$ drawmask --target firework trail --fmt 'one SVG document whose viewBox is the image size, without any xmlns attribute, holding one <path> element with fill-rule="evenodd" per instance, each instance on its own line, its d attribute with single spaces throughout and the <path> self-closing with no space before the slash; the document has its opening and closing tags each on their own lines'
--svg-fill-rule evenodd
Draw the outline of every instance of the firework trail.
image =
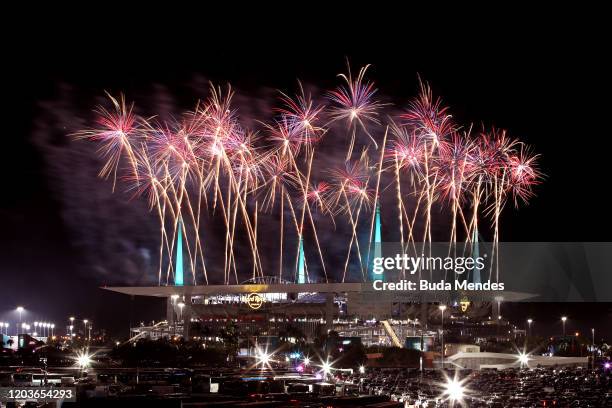
<svg viewBox="0 0 612 408">
<path fill-rule="evenodd" d="M 509 137 L 506 131 L 493 129 L 472 134 L 472 126 L 460 127 L 427 83 L 420 81 L 420 91 L 395 118 L 382 115 L 385 105 L 377 99 L 375 84 L 365 78 L 369 66 L 364 66 L 353 76 L 349 66 L 347 74 L 340 74 L 341 85 L 325 94 L 328 104 L 315 100 L 299 81 L 296 95 L 280 92 L 280 106 L 270 111 L 270 118 L 256 121 L 256 128 L 245 127 L 232 103 L 233 91 L 211 85 L 209 98 L 198 102 L 194 110 L 168 121 L 138 116 L 122 95 L 118 99 L 109 95 L 110 108 L 96 107 L 96 125 L 73 136 L 98 144 L 98 153 L 103 162 L 99 177 L 112 178 L 113 192 L 119 178 L 133 197 L 144 197 L 159 223 L 158 283 L 168 285 L 175 274 L 173 260 L 178 232 L 183 238 L 194 284 L 222 280 L 225 284 L 263 277 L 270 268 L 269 253 L 262 257 L 261 245 L 272 240 L 264 226 L 278 225 L 278 280 L 292 279 L 297 275 L 299 250 L 310 251 L 316 257 L 325 282 L 350 280 L 352 265 L 357 264 L 363 281 L 367 277 L 376 208 L 390 202 L 396 204 L 384 209 L 394 215 L 394 226 L 384 234 L 399 241 L 403 250 L 417 251 L 417 244 L 432 244 L 433 208 L 448 209 L 451 224 L 448 236 L 451 246 L 462 240 L 469 243 L 479 234 L 490 233 L 495 247 L 500 237 L 500 215 L 508 200 L 517 205 L 530 201 L 543 176 L 538 167 L 539 156 L 523 143 Z M 203 218 L 222 222 L 224 246 L 222 276 L 219 268 L 209 277 L 206 240 L 217 239 Z M 321 229 L 335 229 L 334 243 L 345 246 L 342 272 L 329 277 L 328 242 L 322 238 Z M 328 149 L 326 144 L 341 140 L 345 150 Z M 245 245 L 251 264 L 241 262 Z M 309 263 L 308 281 L 317 279 Z M 364 243 L 368 249 L 365 261 L 361 253 Z M 293 264 L 294 272 L 285 268 Z M 365 235 L 368 243 L 359 241 Z"/>
</svg>

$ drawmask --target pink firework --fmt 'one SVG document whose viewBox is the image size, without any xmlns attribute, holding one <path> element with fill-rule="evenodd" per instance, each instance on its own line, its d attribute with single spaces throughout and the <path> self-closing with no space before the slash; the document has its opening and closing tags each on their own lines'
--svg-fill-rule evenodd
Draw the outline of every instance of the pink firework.
<svg viewBox="0 0 612 408">
<path fill-rule="evenodd" d="M 401 117 L 407 125 L 411 126 L 418 130 L 418 134 L 423 140 L 432 142 L 436 146 L 440 146 L 448 135 L 455 129 L 451 116 L 448 112 L 448 108 L 442 105 L 441 99 L 438 98 L 434 99 L 431 88 L 428 84 L 421 82 L 421 87 L 419 95 L 414 100 L 409 103 L 408 109 Z"/>
<path fill-rule="evenodd" d="M 199 115 L 197 123 L 198 134 L 202 139 L 198 146 L 197 155 L 211 162 L 220 163 L 227 165 L 226 161 L 235 151 L 240 148 L 246 137 L 244 129 L 239 123 L 235 112 L 231 107 L 231 101 L 233 93 L 230 87 L 225 95 L 218 89 L 211 86 L 211 95 L 201 109 L 195 112 Z"/>
<path fill-rule="evenodd" d="M 393 137 L 391 143 L 391 147 L 387 148 L 385 155 L 386 161 L 390 163 L 394 167 L 396 161 L 399 169 L 408 171 L 412 174 L 419 175 L 421 174 L 425 150 L 419 139 L 412 128 L 404 126 L 399 126 L 393 122 L 390 129 Z"/>
<path fill-rule="evenodd" d="M 512 192 L 516 206 L 521 199 L 525 204 L 534 195 L 533 191 L 533 187 L 541 182 L 541 174 L 537 166 L 538 155 L 532 155 L 529 150 L 522 145 L 520 149 L 516 154 L 513 154 L 508 157 L 508 166 L 510 175 L 508 185 L 509 190 Z"/>
<path fill-rule="evenodd" d="M 455 131 L 451 136 L 445 149 L 440 151 L 440 156 L 438 160 L 438 172 L 440 180 L 438 187 L 442 198 L 446 198 L 458 202 L 463 197 L 462 194 L 466 186 L 466 181 L 471 178 L 474 168 L 472 156 L 474 152 L 475 145 L 470 141 L 468 136 L 463 136 Z"/>
<path fill-rule="evenodd" d="M 145 146 L 143 146 L 143 150 L 141 155 L 139 155 L 138 166 L 138 175 L 131 172 L 122 177 L 128 186 L 127 191 L 133 191 L 133 198 L 142 196 L 146 197 L 148 204 L 151 209 L 158 205 L 165 195 L 166 172 L 162 165 L 151 163 Z"/>
<path fill-rule="evenodd" d="M 238 179 L 247 187 L 247 190 L 256 188 L 259 180 L 263 178 L 262 166 L 264 158 L 259 154 L 257 147 L 258 136 L 255 133 L 249 132 L 244 135 L 243 139 L 237 146 L 232 149 L 232 154 L 230 162 Z"/>
<path fill-rule="evenodd" d="M 268 132 L 269 139 L 278 146 L 279 151 L 282 156 L 288 155 L 288 154 L 294 157 L 298 155 L 304 142 L 301 130 L 295 126 L 293 122 L 288 117 L 284 117 L 270 125 L 266 125 Z"/>
<path fill-rule="evenodd" d="M 364 204 L 368 209 L 374 197 L 373 191 L 368 187 L 369 175 L 368 159 L 366 154 L 364 153 L 359 160 L 347 162 L 344 169 L 337 169 L 332 171 L 332 175 L 334 182 L 333 187 L 335 191 L 333 204 L 339 206 L 337 212 L 349 211 Z"/>
<path fill-rule="evenodd" d="M 507 166 L 507 159 L 509 155 L 514 152 L 517 142 L 508 137 L 506 131 L 502 130 L 492 129 L 491 131 L 481 133 L 480 137 L 477 144 L 477 150 L 474 156 L 474 165 L 477 173 L 482 176 L 483 181 L 491 182 L 497 178 L 501 178 L 503 176 Z"/>
<path fill-rule="evenodd" d="M 318 142 L 325 132 L 325 128 L 319 125 L 320 120 L 320 116 L 324 108 L 322 105 L 315 105 L 310 95 L 305 94 L 302 84 L 299 83 L 300 92 L 294 99 L 281 92 L 281 100 L 284 106 L 276 110 L 289 122 L 301 136 L 302 142 L 308 145 Z"/>
<path fill-rule="evenodd" d="M 319 182 L 319 183 L 311 185 L 307 192 L 306 199 L 307 201 L 317 207 L 322 213 L 331 212 L 327 201 L 330 199 L 331 187 L 328 183 L 324 182 Z"/>
<path fill-rule="evenodd" d="M 278 151 L 264 155 L 261 160 L 263 183 L 261 187 L 264 191 L 263 209 L 269 209 L 273 208 L 277 197 L 284 195 L 288 188 L 292 188 L 296 186 L 296 176 L 290 171 L 291 165 L 290 158 L 285 155 L 280 155 Z"/>
<path fill-rule="evenodd" d="M 148 133 L 148 150 L 151 157 L 151 161 L 154 166 L 163 166 L 172 180 L 182 177 L 188 169 L 189 165 L 188 159 L 192 156 L 181 134 L 171 129 L 167 123 L 163 123 L 153 128 Z"/>
<path fill-rule="evenodd" d="M 378 111 L 383 105 L 375 100 L 374 96 L 377 91 L 373 83 L 365 80 L 365 75 L 369 65 L 361 68 L 357 77 L 353 78 L 349 67 L 347 75 L 343 74 L 338 74 L 345 82 L 345 84 L 328 93 L 329 99 L 336 105 L 330 109 L 330 116 L 332 121 L 345 120 L 347 121 L 349 128 L 353 130 L 350 152 L 354 143 L 355 131 L 358 125 L 367 134 L 377 147 L 377 143 L 368 131 L 367 126 L 368 122 L 379 126 Z"/>
<path fill-rule="evenodd" d="M 78 138 L 85 138 L 96 142 L 101 143 L 100 154 L 106 161 L 100 172 L 100 176 L 106 178 L 114 173 L 115 180 L 117 170 L 122 154 L 126 153 L 134 174 L 137 174 L 137 167 L 136 158 L 132 149 L 132 145 L 141 134 L 138 117 L 133 112 L 133 105 L 127 106 L 123 94 L 119 100 L 107 94 L 113 105 L 114 109 L 110 110 L 100 106 L 95 111 L 98 115 L 97 121 L 98 127 L 80 132 L 75 135 Z"/>
</svg>

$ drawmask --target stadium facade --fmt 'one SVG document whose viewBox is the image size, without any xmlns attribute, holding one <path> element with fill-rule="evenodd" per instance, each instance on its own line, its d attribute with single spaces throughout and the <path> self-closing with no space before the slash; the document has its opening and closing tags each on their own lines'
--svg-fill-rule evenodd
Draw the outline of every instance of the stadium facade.
<svg viewBox="0 0 612 408">
<path fill-rule="evenodd" d="M 303 243 L 300 238 L 295 281 L 286 281 L 273 277 L 262 277 L 234 285 L 186 285 L 184 279 L 183 246 L 180 221 L 175 243 L 174 285 L 137 287 L 105 287 L 104 289 L 133 296 L 157 297 L 166 299 L 166 323 L 135 329 L 136 334 L 149 336 L 178 335 L 189 337 L 191 326 L 204 326 L 209 333 L 217 333 L 230 321 L 237 325 L 241 333 L 274 336 L 296 329 L 309 341 L 321 334 L 334 330 L 343 335 L 360 337 L 367 343 L 376 344 L 387 343 L 402 347 L 407 336 L 435 334 L 427 332 L 430 324 L 441 318 L 437 303 L 444 302 L 450 309 L 445 316 L 451 317 L 454 313 L 468 323 L 465 327 L 479 333 L 483 328 L 473 324 L 500 314 L 494 310 L 496 303 L 493 298 L 483 298 L 482 292 L 459 291 L 443 292 L 428 291 L 380 290 L 380 282 L 396 285 L 383 275 L 375 275 L 370 264 L 367 282 L 314 282 L 307 274 Z M 375 212 L 375 223 L 373 248 L 374 256 L 379 256 L 382 241 L 380 209 L 377 205 Z M 505 301 L 516 301 L 526 298 L 525 294 L 505 292 Z M 480 283 L 480 274 L 475 274 L 469 279 L 473 283 Z M 495 317 L 492 321 L 500 325 Z"/>
</svg>

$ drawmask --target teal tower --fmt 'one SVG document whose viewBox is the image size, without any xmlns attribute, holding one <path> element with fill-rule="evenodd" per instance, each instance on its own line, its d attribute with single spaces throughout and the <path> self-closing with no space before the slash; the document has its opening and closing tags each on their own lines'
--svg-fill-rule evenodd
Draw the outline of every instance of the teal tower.
<svg viewBox="0 0 612 408">
<path fill-rule="evenodd" d="M 306 283 L 305 264 L 304 248 L 303 243 L 303 239 L 300 235 L 299 246 L 298 262 L 297 279 L 297 283 L 301 284 Z"/>
<path fill-rule="evenodd" d="M 176 241 L 176 248 L 175 271 L 174 282 L 175 286 L 184 286 L 184 278 L 183 255 L 183 241 L 182 237 L 183 233 L 183 224 L 181 217 L 178 222 L 177 236 Z"/>
<path fill-rule="evenodd" d="M 373 263 L 375 258 L 380 258 L 382 255 L 382 229 L 381 222 L 380 203 L 377 199 L 377 202 L 375 212 L 375 218 L 374 241 L 373 255 L 371 258 L 369 268 L 369 281 L 380 280 L 385 280 L 384 274 L 378 275 L 373 273 Z"/>
</svg>

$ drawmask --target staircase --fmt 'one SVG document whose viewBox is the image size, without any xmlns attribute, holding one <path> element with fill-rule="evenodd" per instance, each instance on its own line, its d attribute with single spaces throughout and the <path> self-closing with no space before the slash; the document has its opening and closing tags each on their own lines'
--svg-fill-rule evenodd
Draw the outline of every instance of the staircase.
<svg viewBox="0 0 612 408">
<path fill-rule="evenodd" d="M 404 347 L 388 320 L 382 320 L 381 322 L 383 325 L 385 331 L 391 340 L 394 345 L 395 346 L 400 348 Z"/>
</svg>

